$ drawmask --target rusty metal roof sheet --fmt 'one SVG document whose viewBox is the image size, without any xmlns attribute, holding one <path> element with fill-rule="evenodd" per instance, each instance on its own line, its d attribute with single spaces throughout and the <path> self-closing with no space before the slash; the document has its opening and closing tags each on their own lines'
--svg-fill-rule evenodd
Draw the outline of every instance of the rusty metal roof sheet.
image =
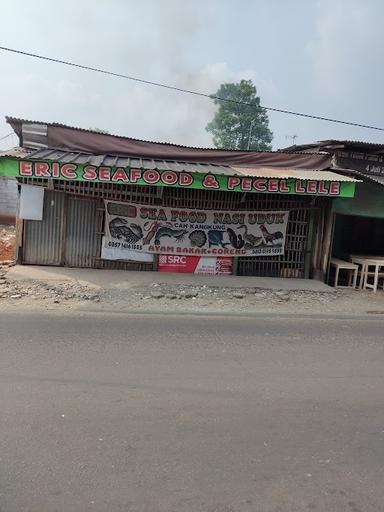
<svg viewBox="0 0 384 512">
<path fill-rule="evenodd" d="M 6 156 L 12 157 L 23 158 L 29 155 L 30 151 L 24 148 L 20 147 L 16 147 L 3 151 L 0 152 L 0 157 L 8 157 Z"/>
<path fill-rule="evenodd" d="M 216 174 L 233 175 L 234 171 L 230 166 L 218 164 L 162 160 L 143 158 L 139 157 L 135 158 L 103 154 L 99 155 L 58 150 L 56 149 L 40 149 L 29 154 L 28 158 L 36 160 L 47 160 L 80 164 L 87 164 L 97 166 L 120 167 L 124 167 L 144 169 L 153 169 L 161 171 L 168 170 L 172 170 L 178 172 L 186 171 L 187 172 L 195 172 L 207 174 L 211 173 Z"/>
<path fill-rule="evenodd" d="M 322 180 L 327 181 L 352 182 L 360 181 L 351 177 L 342 175 L 329 170 L 312 170 L 290 169 L 271 168 L 239 167 L 233 167 L 238 173 L 247 176 L 266 178 L 273 178 L 286 179 L 293 178 L 303 180 L 314 180 L 318 181 Z"/>
<path fill-rule="evenodd" d="M 37 121 L 32 121 L 10 117 L 5 118 L 19 137 L 23 147 L 33 150 L 54 148 L 62 150 L 80 153 L 116 155 L 123 157 L 135 158 L 139 154 L 142 158 L 159 160 L 208 163 L 229 166 L 235 165 L 244 166 L 266 166 L 284 168 L 311 169 L 327 169 L 331 164 L 331 157 L 329 153 L 300 152 L 302 153 L 275 151 L 251 151 L 210 148 L 198 148 L 169 143 L 145 141 L 128 137 L 113 135 L 97 131 L 72 127 L 58 123 L 44 123 Z"/>
<path fill-rule="evenodd" d="M 25 124 L 37 126 L 41 126 L 44 130 L 49 126 L 61 128 L 66 128 L 72 130 L 97 134 L 104 134 L 113 137 L 118 137 L 116 138 L 146 143 L 153 143 L 162 145 L 188 149 L 205 150 L 209 150 L 214 153 L 222 151 L 222 149 L 209 147 L 195 146 L 190 146 L 178 144 L 171 142 L 150 141 L 145 139 L 141 139 L 110 133 L 106 131 L 91 129 L 87 129 L 64 124 L 65 123 L 31 120 L 9 116 L 5 116 L 6 122 L 11 125 L 17 135 L 20 136 L 22 132 L 22 125 Z M 257 151 L 251 150 L 230 149 L 229 151 L 244 153 L 257 153 Z M 303 152 L 299 150 L 295 151 L 289 149 L 288 153 L 295 153 L 302 154 Z M 277 151 L 269 150 L 263 150 L 262 153 L 276 153 Z M 284 153 L 284 149 L 278 151 L 279 153 Z M 323 154 L 321 151 L 319 154 Z"/>
<path fill-rule="evenodd" d="M 134 158 L 103 154 L 99 155 L 51 149 L 40 149 L 27 154 L 28 159 L 56 161 L 66 163 L 86 164 L 95 166 L 122 167 L 145 169 L 153 169 L 161 171 L 170 170 L 177 172 L 194 172 L 206 174 L 227 175 L 237 175 L 250 177 L 288 179 L 291 178 L 305 180 L 351 182 L 360 181 L 351 177 L 336 173 L 329 170 L 319 170 L 285 169 L 269 167 L 259 167 L 255 166 L 249 167 L 232 166 L 219 164 L 164 160 L 151 159 L 138 157 Z"/>
<path fill-rule="evenodd" d="M 353 170 L 352 172 L 357 176 L 367 180 L 378 184 L 384 186 L 384 176 L 365 173 L 358 171 Z"/>
<path fill-rule="evenodd" d="M 383 186 L 384 186 L 384 176 L 380 176 L 368 175 L 370 176 L 365 175 L 363 176 L 369 179 L 369 180 L 379 184 Z"/>
<path fill-rule="evenodd" d="M 118 135 L 114 133 L 110 133 L 107 131 L 92 129 L 88 129 L 65 124 L 57 122 L 48 122 L 35 120 L 31 120 L 9 116 L 5 116 L 7 123 L 11 125 L 17 135 L 21 135 L 21 126 L 23 123 L 28 124 L 45 126 L 46 127 L 50 126 L 55 127 L 67 128 L 73 130 L 82 132 L 86 132 L 98 134 L 103 134 L 124 139 L 134 140 L 140 142 L 157 142 L 155 144 L 170 145 L 183 148 L 198 149 L 209 149 L 213 151 L 218 150 L 214 148 L 195 146 L 187 146 L 173 143 L 173 142 L 150 141 L 147 139 L 139 139 L 122 135 Z M 20 123 L 20 128 L 16 127 Z"/>
<path fill-rule="evenodd" d="M 352 140 L 344 139 L 340 140 L 336 139 L 330 139 L 328 140 L 323 140 L 318 142 L 318 145 L 322 146 L 342 144 L 346 146 L 358 146 L 375 148 L 384 149 L 384 143 L 371 142 L 359 140 Z"/>
<path fill-rule="evenodd" d="M 314 150 L 314 153 L 325 152 L 332 152 L 341 149 L 356 151 L 360 151 L 372 153 L 379 152 L 381 155 L 384 151 L 384 143 L 377 143 L 365 141 L 343 140 L 332 139 L 328 140 L 317 141 L 313 143 L 293 145 L 288 147 L 283 148 L 278 151 L 287 152 L 291 152 L 295 153 L 300 152 L 304 152 L 310 150 Z"/>
</svg>

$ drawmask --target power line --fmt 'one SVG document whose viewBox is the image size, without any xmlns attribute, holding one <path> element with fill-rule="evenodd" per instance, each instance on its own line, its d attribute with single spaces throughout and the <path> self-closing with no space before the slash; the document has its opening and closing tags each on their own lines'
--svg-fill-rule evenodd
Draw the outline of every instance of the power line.
<svg viewBox="0 0 384 512">
<path fill-rule="evenodd" d="M 12 135 L 14 135 L 14 132 L 10 132 L 10 133 L 0 138 L 0 142 L 1 141 L 7 138 Z"/>
<path fill-rule="evenodd" d="M 269 111 L 291 115 L 318 120 L 357 127 L 381 131 L 384 131 L 384 128 L 353 122 L 330 118 L 312 114 L 309 114 L 271 107 L 259 105 L 252 103 L 225 98 L 214 95 L 161 83 L 110 71 L 103 69 L 84 65 L 36 54 L 31 53 L 6 47 L 0 46 L 0 50 L 35 58 L 77 68 L 100 73 L 111 76 L 122 78 L 133 81 L 183 93 L 207 98 L 224 102 L 236 104 L 251 107 L 261 108 Z"/>
</svg>

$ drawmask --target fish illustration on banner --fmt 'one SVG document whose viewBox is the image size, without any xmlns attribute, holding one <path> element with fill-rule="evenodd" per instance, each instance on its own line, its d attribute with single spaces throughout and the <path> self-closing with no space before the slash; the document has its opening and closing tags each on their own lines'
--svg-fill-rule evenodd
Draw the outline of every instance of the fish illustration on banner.
<svg viewBox="0 0 384 512">
<path fill-rule="evenodd" d="M 139 261 L 153 261 L 139 256 L 145 254 L 147 258 L 153 254 L 172 254 L 202 256 L 241 256 L 282 255 L 284 251 L 289 211 L 251 211 L 195 210 L 152 206 L 129 203 L 119 203 L 106 200 L 105 205 L 105 234 L 103 238 L 102 257 L 109 259 L 133 259 L 138 254 Z M 112 257 L 115 252 L 119 257 Z"/>
</svg>

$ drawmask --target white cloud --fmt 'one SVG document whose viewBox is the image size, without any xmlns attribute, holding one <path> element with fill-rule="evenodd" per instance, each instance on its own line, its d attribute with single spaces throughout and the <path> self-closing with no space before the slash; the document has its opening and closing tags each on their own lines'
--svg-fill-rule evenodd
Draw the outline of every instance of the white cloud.
<svg viewBox="0 0 384 512">
<path fill-rule="evenodd" d="M 255 70 L 236 70 L 225 62 L 210 62 L 208 54 L 196 60 L 195 46 L 204 33 L 214 34 L 213 22 L 217 19 L 217 8 L 220 2 L 199 0 L 184 3 L 181 9 L 179 0 L 147 1 L 140 3 L 116 0 L 115 9 L 111 11 L 109 2 L 85 0 L 80 4 L 70 0 L 63 4 L 58 24 L 46 23 L 54 18 L 52 5 L 43 0 L 36 0 L 33 10 L 28 2 L 23 15 L 20 0 L 8 0 L 7 17 L 18 16 L 19 36 L 15 45 L 13 31 L 9 29 L 10 46 L 24 47 L 37 52 L 152 80 L 213 94 L 222 82 L 258 77 Z M 86 127 L 96 127 L 138 138 L 151 139 L 194 145 L 211 145 L 211 137 L 204 129 L 214 112 L 214 103 L 209 99 L 165 90 L 142 84 L 14 55 L 0 54 L 1 58 L 8 64 L 8 73 L 0 85 L 1 98 L 6 98 L 6 113 L 27 118 L 59 122 Z M 273 91 L 273 84 L 265 79 L 258 84 L 260 88 Z M 36 30 L 31 40 L 29 26 L 39 26 L 44 24 L 44 30 Z M 37 12 L 45 13 L 38 17 Z"/>
<path fill-rule="evenodd" d="M 184 94 L 162 89 L 129 84 L 124 94 L 116 97 L 104 113 L 113 112 L 114 131 L 122 132 L 130 136 L 140 138 L 148 138 L 148 133 L 154 134 L 152 137 L 162 141 L 168 141 L 187 145 L 212 146 L 211 136 L 205 131 L 205 127 L 214 114 L 215 106 L 212 101 L 205 97 Z M 246 71 L 234 71 L 225 63 L 216 63 L 206 65 L 194 74 L 179 76 L 177 82 L 180 87 L 211 94 L 216 92 L 222 82 L 238 81 L 242 78 L 254 78 L 257 73 Z M 269 88 L 274 89 L 269 83 L 265 82 Z"/>
<path fill-rule="evenodd" d="M 318 14 L 315 37 L 308 45 L 308 50 L 312 60 L 314 73 L 313 78 L 317 86 L 318 91 L 325 94 L 331 98 L 336 97 L 341 100 L 345 98 L 350 99 L 357 96 L 361 97 L 362 92 L 375 91 L 378 84 L 381 89 L 383 82 L 383 72 L 380 66 L 384 44 L 384 33 L 382 29 L 382 21 L 384 13 L 384 5 L 381 1 L 341 0 L 319 0 L 318 5 Z"/>
<path fill-rule="evenodd" d="M 384 32 L 381 27 L 384 11 L 383 0 L 321 0 L 316 3 L 305 0 L 292 0 L 287 4 L 282 2 L 244 1 L 241 9 L 229 0 L 199 0 L 181 2 L 177 0 L 114 0 L 113 6 L 104 0 L 59 0 L 52 2 L 45 0 L 2 0 L 2 44 L 151 80 L 213 94 L 221 83 L 249 78 L 253 80 L 264 105 L 381 125 L 384 114 L 381 98 L 384 83 L 381 56 L 384 45 Z M 9 114 L 27 118 L 61 122 L 82 127 L 97 127 L 132 137 L 204 146 L 211 144 L 211 136 L 204 130 L 214 111 L 213 102 L 201 97 L 186 95 L 120 79 L 1 52 L 2 77 L 0 83 L 1 115 Z M 276 148 L 287 144 L 286 135 L 298 133 L 300 142 L 335 137 L 380 139 L 382 134 L 271 113 L 270 117 Z M 9 127 L 1 123 L 0 134 L 8 133 Z"/>
</svg>

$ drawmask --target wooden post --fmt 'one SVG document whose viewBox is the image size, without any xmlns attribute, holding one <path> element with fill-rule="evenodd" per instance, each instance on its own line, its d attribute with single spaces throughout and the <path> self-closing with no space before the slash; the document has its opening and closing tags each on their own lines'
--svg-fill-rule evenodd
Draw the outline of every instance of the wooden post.
<svg viewBox="0 0 384 512">
<path fill-rule="evenodd" d="M 313 248 L 314 230 L 314 219 L 315 211 L 312 209 L 309 214 L 309 224 L 308 229 L 306 249 L 304 265 L 304 276 L 307 280 L 310 277 L 312 268 L 312 252 Z"/>
<path fill-rule="evenodd" d="M 22 263 L 23 251 L 24 225 L 24 221 L 19 217 L 20 209 L 20 197 L 21 187 L 19 183 L 18 185 L 17 203 L 15 224 L 16 232 L 16 240 L 15 255 L 15 259 L 16 263 L 20 264 Z"/>
<path fill-rule="evenodd" d="M 323 246 L 321 264 L 321 269 L 326 282 L 328 279 L 330 258 L 333 242 L 333 238 L 335 219 L 335 215 L 330 208 L 326 215 L 325 226 L 325 233 L 324 235 Z"/>
<path fill-rule="evenodd" d="M 321 270 L 321 266 L 322 246 L 324 230 L 324 224 L 325 210 L 323 206 L 322 206 L 317 215 L 315 226 L 314 241 L 312 253 L 312 259 L 313 279 L 319 280 L 323 280 L 323 274 Z"/>
<path fill-rule="evenodd" d="M 232 275 L 238 275 L 238 262 L 239 258 L 237 257 L 233 257 L 232 260 Z"/>
<path fill-rule="evenodd" d="M 158 254 L 154 254 L 153 265 L 153 271 L 158 271 L 158 260 L 159 256 Z"/>
<path fill-rule="evenodd" d="M 21 218 L 20 220 L 17 216 L 16 225 L 16 246 L 15 251 L 16 249 L 15 259 L 17 263 L 18 264 L 22 264 L 23 256 L 23 250 L 24 228 L 24 222 Z"/>
</svg>

